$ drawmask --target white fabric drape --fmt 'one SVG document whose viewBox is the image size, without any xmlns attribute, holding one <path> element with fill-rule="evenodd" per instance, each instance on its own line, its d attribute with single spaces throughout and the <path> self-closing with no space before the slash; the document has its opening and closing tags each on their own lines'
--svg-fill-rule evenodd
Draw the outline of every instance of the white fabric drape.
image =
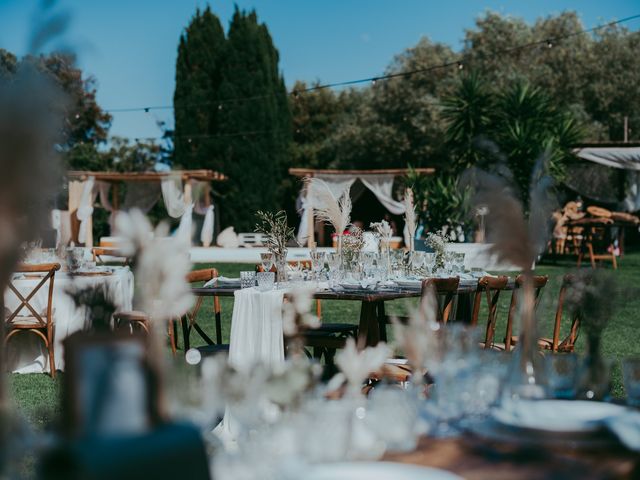
<svg viewBox="0 0 640 480">
<path fill-rule="evenodd" d="M 88 230 L 93 211 L 93 203 L 95 199 L 94 187 L 95 181 L 95 177 L 91 176 L 84 183 L 79 205 L 77 210 L 76 215 L 80 223 L 78 235 L 78 239 L 79 243 L 84 244 L 86 243 Z"/>
<path fill-rule="evenodd" d="M 206 211 L 200 236 L 200 239 L 204 247 L 209 247 L 213 241 L 214 219 L 214 206 L 210 205 Z"/>
<path fill-rule="evenodd" d="M 624 211 L 633 212 L 640 210 L 640 172 L 636 171 L 629 171 L 627 174 L 627 179 L 625 193 L 625 197 L 621 206 Z"/>
<path fill-rule="evenodd" d="M 370 190 L 389 212 L 395 215 L 401 215 L 405 213 L 405 207 L 404 203 L 394 200 L 392 196 L 393 184 L 395 175 L 381 174 L 377 174 L 373 175 L 363 175 L 359 177 L 363 184 Z"/>
<path fill-rule="evenodd" d="M 405 213 L 405 204 L 392 198 L 393 184 L 396 175 L 390 174 L 363 174 L 356 176 L 346 174 L 330 175 L 323 175 L 319 174 L 314 177 L 323 180 L 336 198 L 340 198 L 345 192 L 349 193 L 354 182 L 359 179 L 365 187 L 369 189 L 389 212 L 396 215 L 401 215 Z M 309 209 L 314 208 L 313 199 L 304 196 L 302 199 L 302 207 L 299 211 L 301 218 L 297 236 L 298 243 L 303 244 L 308 238 L 308 225 Z"/>
<path fill-rule="evenodd" d="M 51 212 L 51 224 L 52 228 L 56 231 L 56 239 L 55 246 L 56 250 L 60 245 L 61 239 L 62 238 L 61 231 L 62 226 L 61 215 L 61 211 L 58 209 L 53 209 Z"/>
<path fill-rule="evenodd" d="M 193 222 L 192 217 L 194 205 L 190 204 L 185 206 L 185 210 L 180 220 L 180 222 L 176 232 L 176 237 L 182 241 L 190 245 L 193 231 Z"/>
<path fill-rule="evenodd" d="M 231 326 L 229 353 L 228 361 L 230 365 L 240 371 L 248 371 L 258 363 L 268 368 L 277 366 L 284 363 L 283 319 L 282 310 L 284 294 L 284 290 L 276 290 L 265 292 L 261 292 L 255 288 L 249 288 L 234 291 L 234 303 Z M 227 408 L 223 421 L 216 430 L 226 443 L 236 441 L 239 431 L 237 425 Z"/>
<path fill-rule="evenodd" d="M 97 181 L 96 183 L 96 187 L 98 191 L 98 199 L 100 204 L 102 208 L 109 212 L 109 220 L 110 230 L 112 233 L 114 226 L 114 217 L 115 213 L 111 202 L 109 198 L 109 194 L 111 190 L 111 185 L 109 182 Z"/>
<path fill-rule="evenodd" d="M 161 185 L 162 197 L 168 214 L 173 218 L 177 218 L 182 217 L 185 212 L 187 206 L 185 201 L 181 183 L 177 178 L 167 178 L 162 180 Z"/>
</svg>

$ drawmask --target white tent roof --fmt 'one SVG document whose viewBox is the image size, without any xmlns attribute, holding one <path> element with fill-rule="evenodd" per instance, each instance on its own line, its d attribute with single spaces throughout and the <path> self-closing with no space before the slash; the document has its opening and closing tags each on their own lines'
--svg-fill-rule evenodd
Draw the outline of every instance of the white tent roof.
<svg viewBox="0 0 640 480">
<path fill-rule="evenodd" d="M 636 146 L 632 147 L 587 147 L 574 149 L 574 153 L 580 158 L 606 166 L 620 169 L 640 171 L 640 147 Z"/>
</svg>

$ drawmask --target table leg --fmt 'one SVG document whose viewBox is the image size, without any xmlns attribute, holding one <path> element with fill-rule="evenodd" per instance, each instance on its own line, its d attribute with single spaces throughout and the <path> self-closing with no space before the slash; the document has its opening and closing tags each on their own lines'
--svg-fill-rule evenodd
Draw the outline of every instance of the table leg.
<svg viewBox="0 0 640 480">
<path fill-rule="evenodd" d="M 474 295 L 470 293 L 460 293 L 457 297 L 455 316 L 454 319 L 465 324 L 470 324 L 473 310 L 473 299 Z"/>
<path fill-rule="evenodd" d="M 379 333 L 377 313 L 377 308 L 378 304 L 375 302 L 370 302 L 362 301 L 358 335 L 358 348 L 362 349 L 368 346 L 373 346 L 377 344 L 379 340 Z"/>
<path fill-rule="evenodd" d="M 377 326 L 379 334 L 379 339 L 384 342 L 387 342 L 387 328 L 386 330 L 387 322 L 385 310 L 385 306 L 384 302 L 379 302 L 377 306 L 377 312 L 378 324 Z"/>
</svg>

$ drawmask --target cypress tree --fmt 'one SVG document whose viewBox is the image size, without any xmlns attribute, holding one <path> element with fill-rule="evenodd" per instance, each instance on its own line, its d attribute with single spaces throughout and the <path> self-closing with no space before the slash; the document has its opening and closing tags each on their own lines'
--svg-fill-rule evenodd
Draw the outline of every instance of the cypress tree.
<svg viewBox="0 0 640 480">
<path fill-rule="evenodd" d="M 223 102 L 223 108 L 220 112 L 220 130 L 224 144 L 224 166 L 220 169 L 230 177 L 227 193 L 221 205 L 222 225 L 234 225 L 238 231 L 253 231 L 256 210 L 274 210 L 282 208 L 281 201 L 291 135 L 291 120 L 286 89 L 283 78 L 278 69 L 279 56 L 265 24 L 259 24 L 255 10 L 247 13 L 236 8 L 229 29 L 225 51 L 219 97 Z"/>
<path fill-rule="evenodd" d="M 221 78 L 221 63 L 225 45 L 225 35 L 219 19 L 208 7 L 202 12 L 198 9 L 185 31 L 180 37 L 176 67 L 176 83 L 174 95 L 175 141 L 175 162 L 185 168 L 205 168 L 223 171 L 223 166 L 220 162 L 221 156 L 219 139 L 211 136 L 219 133 L 219 110 L 217 101 Z"/>
</svg>

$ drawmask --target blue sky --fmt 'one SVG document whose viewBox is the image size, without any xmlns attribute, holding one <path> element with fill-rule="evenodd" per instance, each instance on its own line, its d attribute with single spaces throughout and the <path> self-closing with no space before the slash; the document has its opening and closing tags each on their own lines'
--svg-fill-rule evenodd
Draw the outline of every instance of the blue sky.
<svg viewBox="0 0 640 480">
<path fill-rule="evenodd" d="M 640 3 L 636 0 L 583 1 L 577 0 L 520 0 L 504 1 L 474 0 L 238 0 L 197 1 L 187 0 L 58 0 L 58 7 L 71 13 L 71 25 L 65 39 L 78 53 L 80 66 L 98 80 L 98 100 L 105 109 L 170 105 L 173 97 L 176 52 L 179 36 L 198 6 L 203 7 L 209 2 L 226 27 L 236 2 L 242 8 L 255 8 L 261 21 L 266 22 L 280 54 L 281 66 L 288 86 L 297 80 L 332 82 L 379 75 L 396 54 L 413 45 L 423 36 L 460 48 L 465 29 L 473 27 L 475 18 L 487 10 L 524 18 L 528 21 L 565 10 L 577 10 L 586 27 L 640 13 Z M 41 2 L 35 0 L 0 0 L 0 47 L 21 55 L 27 52 L 29 36 Z M 115 113 L 111 133 L 132 138 L 161 135 L 155 123 L 156 118 L 172 123 L 172 112 L 168 110 L 151 113 Z M 626 25 L 631 29 L 640 30 L 640 19 Z"/>
</svg>

